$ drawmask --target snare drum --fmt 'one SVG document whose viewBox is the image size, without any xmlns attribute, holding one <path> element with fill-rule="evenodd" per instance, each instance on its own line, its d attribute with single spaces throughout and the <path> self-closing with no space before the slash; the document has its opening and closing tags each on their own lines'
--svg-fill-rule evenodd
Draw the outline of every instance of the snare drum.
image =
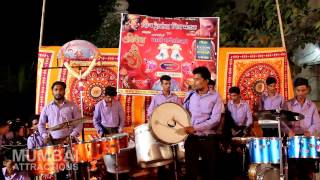
<svg viewBox="0 0 320 180">
<path fill-rule="evenodd" d="M 270 163 L 269 153 L 268 144 L 268 138 L 251 138 L 248 143 L 248 147 L 250 156 L 250 162 L 253 163 Z"/>
<path fill-rule="evenodd" d="M 29 161 L 34 163 L 35 165 L 33 169 L 32 167 L 33 174 L 36 175 L 53 174 L 64 170 L 68 167 L 66 167 L 65 152 L 65 146 L 61 145 L 51 145 L 53 146 L 48 146 L 34 149 L 29 151 L 29 155 L 28 159 Z"/>
<path fill-rule="evenodd" d="M 72 143 L 73 152 L 73 156 L 74 156 L 73 162 L 78 163 L 91 162 L 89 161 L 97 160 L 101 158 L 103 154 L 102 155 L 103 150 L 102 152 L 101 142 L 97 140 L 93 140 L 95 141 L 85 142 Z"/>
<path fill-rule="evenodd" d="M 127 148 L 128 146 L 129 139 L 129 135 L 126 133 L 118 133 L 120 134 L 116 134 L 108 136 L 107 137 L 112 141 L 117 141 L 120 149 Z"/>
<path fill-rule="evenodd" d="M 319 137 L 311 136 L 310 137 L 304 136 L 292 136 L 294 137 L 289 137 L 287 141 L 288 151 L 288 157 L 291 158 L 305 158 L 318 159 L 320 156 L 319 148 L 320 146 L 320 139 Z"/>
</svg>

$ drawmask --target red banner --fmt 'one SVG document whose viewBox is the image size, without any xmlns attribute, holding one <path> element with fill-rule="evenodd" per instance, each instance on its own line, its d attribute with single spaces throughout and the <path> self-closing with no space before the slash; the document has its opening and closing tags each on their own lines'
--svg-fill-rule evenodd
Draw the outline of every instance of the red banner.
<svg viewBox="0 0 320 180">
<path fill-rule="evenodd" d="M 140 15 L 126 14 L 122 14 L 122 20 L 120 46 L 119 59 L 118 90 L 120 94 L 126 94 L 151 95 L 162 89 L 159 80 L 162 75 L 167 75 L 171 76 L 172 80 L 171 90 L 176 92 L 179 95 L 183 95 L 193 83 L 192 76 L 192 71 L 195 67 L 202 66 L 206 66 L 212 74 L 212 79 L 216 78 L 216 68 L 219 43 L 219 18 L 212 17 L 196 18 L 168 18 L 152 17 Z"/>
</svg>

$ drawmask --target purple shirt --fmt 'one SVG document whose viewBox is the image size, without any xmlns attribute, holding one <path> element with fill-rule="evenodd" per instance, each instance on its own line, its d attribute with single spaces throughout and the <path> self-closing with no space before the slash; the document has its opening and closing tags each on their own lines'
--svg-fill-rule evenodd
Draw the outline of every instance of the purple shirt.
<svg viewBox="0 0 320 180">
<path fill-rule="evenodd" d="M 102 100 L 96 104 L 93 117 L 93 123 L 98 132 L 99 133 L 103 132 L 103 128 L 110 127 L 119 127 L 120 131 L 121 131 L 124 126 L 125 121 L 125 117 L 123 109 L 119 101 L 113 100 L 112 103 L 111 107 L 107 106 L 107 103 L 104 101 L 106 100 Z"/>
<path fill-rule="evenodd" d="M 193 93 L 188 101 L 184 103 L 184 107 L 190 112 L 191 116 L 191 123 L 196 132 L 195 135 L 202 136 L 204 136 L 212 134 L 216 134 L 216 130 L 219 125 L 221 116 L 222 101 L 220 96 L 218 93 L 214 93 L 209 91 L 205 94 L 200 96 L 197 91 L 192 91 L 187 93 L 185 101 L 189 97 L 190 93 Z"/>
<path fill-rule="evenodd" d="M 237 126 L 245 126 L 249 127 L 252 123 L 252 113 L 250 109 L 249 104 L 245 101 L 241 100 L 239 104 L 234 104 L 233 100 L 229 101 L 227 105 L 228 109 L 229 110 L 234 121 Z"/>
<path fill-rule="evenodd" d="M 302 106 L 295 98 L 294 98 L 285 103 L 284 109 L 302 114 L 305 116 L 303 120 L 294 122 L 287 123 L 290 128 L 293 129 L 296 134 L 302 134 L 306 131 L 308 130 L 312 133 L 319 132 L 320 130 L 320 119 L 318 111 L 316 105 L 312 101 L 307 98 Z"/>
<path fill-rule="evenodd" d="M 32 149 L 44 146 L 44 142 L 43 139 L 38 131 L 35 132 L 28 137 L 27 141 L 27 145 L 28 149 Z"/>
<path fill-rule="evenodd" d="M 53 100 L 49 105 L 45 106 L 41 113 L 39 122 L 38 127 L 38 129 L 42 137 L 45 138 L 48 134 L 47 130 L 46 129 L 46 124 L 47 122 L 49 128 L 68 121 L 69 120 L 80 118 L 81 116 L 80 112 L 77 106 L 73 103 L 69 101 L 65 100 L 63 104 L 59 107 Z M 72 137 L 73 135 L 74 137 L 78 136 L 82 129 L 83 124 L 81 123 L 80 122 L 77 126 L 71 127 L 73 128 L 69 132 L 67 128 L 55 131 L 50 132 L 51 135 L 53 139 L 66 138 L 64 137 L 69 136 L 70 132 Z"/>
<path fill-rule="evenodd" d="M 284 102 L 284 97 L 277 93 L 273 96 L 269 96 L 267 95 L 269 94 L 265 93 L 261 95 L 259 110 L 272 110 L 279 109 L 283 106 Z"/>
<path fill-rule="evenodd" d="M 179 100 L 178 96 L 171 92 L 170 93 L 168 96 L 164 96 L 163 91 L 160 92 L 160 93 L 154 96 L 153 97 L 148 109 L 148 116 L 149 118 L 152 114 L 155 108 L 160 105 L 167 102 L 173 102 L 179 104 L 181 104 L 180 99 Z"/>
</svg>

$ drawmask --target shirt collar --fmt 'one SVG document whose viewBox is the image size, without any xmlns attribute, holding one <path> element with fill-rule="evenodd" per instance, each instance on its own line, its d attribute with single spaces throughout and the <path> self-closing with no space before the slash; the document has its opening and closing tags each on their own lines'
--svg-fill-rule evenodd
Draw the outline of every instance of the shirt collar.
<svg viewBox="0 0 320 180">
<path fill-rule="evenodd" d="M 103 98 L 103 103 L 104 107 L 107 107 L 107 104 L 105 100 Z M 115 101 L 114 99 L 113 99 L 111 105 L 112 107 Z"/>
<path fill-rule="evenodd" d="M 10 177 L 11 179 L 17 175 L 17 172 L 13 172 L 15 173 L 11 176 L 9 176 L 7 170 L 5 166 L 3 169 L 2 167 L 2 171 L 5 177 Z"/>
<path fill-rule="evenodd" d="M 295 97 L 292 102 L 293 105 L 297 105 L 300 104 Z M 311 101 L 307 98 L 306 97 L 304 104 L 309 105 L 310 105 Z"/>
<path fill-rule="evenodd" d="M 242 105 L 246 102 L 242 100 L 241 99 L 239 104 Z M 232 99 L 230 102 L 232 105 L 236 105 L 233 101 Z"/>
<path fill-rule="evenodd" d="M 68 103 L 68 100 L 65 99 L 62 104 L 63 104 L 63 105 Z M 56 105 L 55 101 L 54 100 L 49 103 L 52 105 Z"/>
<path fill-rule="evenodd" d="M 169 93 L 168 97 L 172 95 L 172 92 L 170 90 Z M 160 95 L 163 95 L 164 97 L 164 92 L 162 91 L 161 90 Z"/>
</svg>

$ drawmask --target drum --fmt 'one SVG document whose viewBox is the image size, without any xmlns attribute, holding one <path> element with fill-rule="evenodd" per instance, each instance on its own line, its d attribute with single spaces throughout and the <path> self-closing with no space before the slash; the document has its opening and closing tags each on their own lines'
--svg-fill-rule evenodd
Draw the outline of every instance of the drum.
<svg viewBox="0 0 320 180">
<path fill-rule="evenodd" d="M 287 139 L 288 155 L 289 158 L 305 158 L 318 159 L 320 156 L 320 138 L 318 137 L 312 136 L 308 137 L 304 136 L 292 136 L 294 137 L 290 137 Z"/>
<path fill-rule="evenodd" d="M 258 163 L 256 164 L 263 163 L 270 163 L 269 153 L 268 148 L 268 138 L 251 138 L 249 141 L 248 146 L 250 157 L 250 162 L 253 163 Z"/>
<path fill-rule="evenodd" d="M 177 104 L 173 103 L 164 103 L 160 105 L 153 111 L 149 124 L 150 124 L 150 126 L 151 130 L 156 139 L 166 144 L 176 144 L 181 142 L 185 140 L 187 136 L 186 132 L 184 131 L 184 127 L 186 127 L 191 126 L 189 113 L 181 106 Z"/>
<path fill-rule="evenodd" d="M 120 149 L 126 148 L 128 147 L 129 135 L 126 133 L 121 133 L 117 134 L 114 134 L 106 137 L 108 138 L 112 141 L 117 142 L 119 150 Z"/>
<path fill-rule="evenodd" d="M 268 148 L 269 158 L 269 162 L 273 164 L 279 164 L 280 162 L 280 146 L 281 140 L 280 142 L 279 138 L 275 137 L 269 137 L 268 140 Z"/>
<path fill-rule="evenodd" d="M 53 174 L 62 171 L 66 169 L 65 150 L 66 147 L 62 145 L 54 145 L 52 146 L 48 146 L 34 149 L 29 151 L 29 155 L 28 160 L 34 164 L 34 167 L 32 167 L 33 174 L 36 175 Z"/>
<path fill-rule="evenodd" d="M 251 164 L 248 171 L 248 176 L 250 180 L 273 180 L 280 179 L 280 173 L 279 169 L 275 168 L 270 165 L 266 164 Z"/>
<path fill-rule="evenodd" d="M 130 172 L 132 168 L 136 167 L 137 163 L 137 160 L 135 148 L 135 144 L 132 140 L 129 144 L 130 145 L 126 148 L 122 148 L 118 154 L 117 155 L 117 170 L 116 167 L 116 156 L 114 155 L 106 155 L 103 157 L 106 168 L 109 173 L 126 173 Z"/>
<path fill-rule="evenodd" d="M 150 131 L 149 126 L 148 124 L 143 124 L 139 126 L 138 126 L 134 129 L 135 135 L 136 151 L 137 161 L 139 165 L 143 168 L 152 167 L 156 167 L 165 165 L 171 163 L 173 155 L 172 154 L 171 147 L 158 141 L 155 139 Z"/>
<path fill-rule="evenodd" d="M 88 162 L 102 158 L 103 153 L 101 145 L 101 143 L 99 140 L 96 140 L 88 142 L 83 142 L 73 143 L 72 146 L 73 162 L 77 163 L 81 163 Z"/>
</svg>

